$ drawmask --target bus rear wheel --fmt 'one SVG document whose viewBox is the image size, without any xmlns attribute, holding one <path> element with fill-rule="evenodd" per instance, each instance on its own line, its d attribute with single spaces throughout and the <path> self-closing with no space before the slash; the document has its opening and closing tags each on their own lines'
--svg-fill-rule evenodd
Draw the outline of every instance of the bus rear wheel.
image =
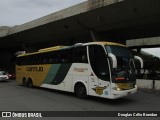
<svg viewBox="0 0 160 120">
<path fill-rule="evenodd" d="M 28 79 L 27 83 L 28 87 L 33 88 L 33 84 L 32 79 Z"/>
<path fill-rule="evenodd" d="M 75 89 L 75 93 L 78 97 L 83 98 L 87 98 L 86 87 L 81 83 L 80 83 L 76 85 Z"/>
</svg>

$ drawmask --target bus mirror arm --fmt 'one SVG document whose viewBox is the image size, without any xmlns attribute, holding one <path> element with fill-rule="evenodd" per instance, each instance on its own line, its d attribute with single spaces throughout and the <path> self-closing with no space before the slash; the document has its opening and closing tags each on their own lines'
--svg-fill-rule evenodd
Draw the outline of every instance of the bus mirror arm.
<svg viewBox="0 0 160 120">
<path fill-rule="evenodd" d="M 144 67 L 143 59 L 142 58 L 138 56 L 134 56 L 134 60 L 135 59 L 139 60 L 141 69 Z"/>
<path fill-rule="evenodd" d="M 111 59 L 112 63 L 112 68 L 117 68 L 117 61 L 116 56 L 110 53 L 109 52 L 108 57 Z"/>
</svg>

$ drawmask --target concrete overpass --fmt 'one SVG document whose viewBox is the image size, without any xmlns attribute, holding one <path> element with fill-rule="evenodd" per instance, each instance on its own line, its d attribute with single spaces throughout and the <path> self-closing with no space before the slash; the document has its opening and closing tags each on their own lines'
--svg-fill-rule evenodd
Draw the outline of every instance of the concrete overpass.
<svg viewBox="0 0 160 120">
<path fill-rule="evenodd" d="M 150 37 L 148 38 L 143 38 L 135 39 L 127 40 L 126 43 L 127 46 L 133 49 L 149 48 L 152 47 L 160 47 L 160 37 Z"/>
<path fill-rule="evenodd" d="M 67 44 L 65 45 L 73 44 L 77 42 L 83 42 L 99 40 L 108 41 L 116 41 L 121 43 L 125 43 L 125 40 L 132 39 L 144 38 L 149 37 L 156 37 L 160 35 L 160 0 L 90 0 L 88 1 L 57 12 L 43 17 L 33 21 L 20 25 L 12 27 L 6 28 L 2 28 L 0 31 L 0 49 L 12 49 L 16 50 L 20 49 L 33 50 L 37 48 L 42 48 L 50 46 L 53 46 L 61 44 Z"/>
</svg>

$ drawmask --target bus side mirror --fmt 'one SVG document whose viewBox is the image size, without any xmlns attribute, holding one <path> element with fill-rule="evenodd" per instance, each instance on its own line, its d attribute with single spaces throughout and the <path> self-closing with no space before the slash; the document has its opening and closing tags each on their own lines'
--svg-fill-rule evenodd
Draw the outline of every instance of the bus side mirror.
<svg viewBox="0 0 160 120">
<path fill-rule="evenodd" d="M 116 56 L 110 53 L 108 53 L 108 56 L 111 61 L 112 68 L 117 68 L 117 61 Z"/>
<path fill-rule="evenodd" d="M 134 59 L 138 60 L 140 63 L 140 68 L 141 70 L 144 66 L 143 59 L 142 58 L 138 56 L 134 56 Z"/>
</svg>

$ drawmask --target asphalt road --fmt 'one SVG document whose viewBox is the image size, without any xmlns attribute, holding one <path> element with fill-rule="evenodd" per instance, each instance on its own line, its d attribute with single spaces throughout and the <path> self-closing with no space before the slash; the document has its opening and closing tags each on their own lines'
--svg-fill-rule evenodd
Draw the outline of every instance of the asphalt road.
<svg viewBox="0 0 160 120">
<path fill-rule="evenodd" d="M 154 94 L 147 92 L 138 91 L 138 93 L 119 99 L 115 100 L 103 99 L 95 97 L 90 97 L 87 99 L 83 99 L 77 98 L 74 94 L 70 93 L 62 92 L 54 90 L 45 89 L 39 88 L 29 88 L 22 86 L 16 84 L 15 80 L 9 80 L 6 82 L 0 82 L 0 111 L 160 111 L 160 94 Z"/>
</svg>

